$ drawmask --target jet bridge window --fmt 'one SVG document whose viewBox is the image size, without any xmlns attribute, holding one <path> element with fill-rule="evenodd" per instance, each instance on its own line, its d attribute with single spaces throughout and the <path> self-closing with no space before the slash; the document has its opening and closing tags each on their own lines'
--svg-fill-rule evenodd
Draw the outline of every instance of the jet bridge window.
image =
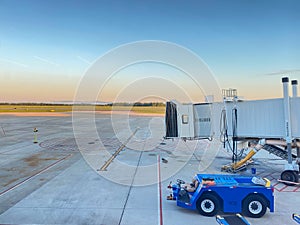
<svg viewBox="0 0 300 225">
<path fill-rule="evenodd" d="M 182 124 L 188 124 L 189 118 L 189 116 L 187 115 L 182 115 Z"/>
</svg>

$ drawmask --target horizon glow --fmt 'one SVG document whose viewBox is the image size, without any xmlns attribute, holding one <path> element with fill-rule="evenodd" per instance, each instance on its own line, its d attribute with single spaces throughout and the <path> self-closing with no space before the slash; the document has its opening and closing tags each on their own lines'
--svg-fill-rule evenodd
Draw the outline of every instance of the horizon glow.
<svg viewBox="0 0 300 225">
<path fill-rule="evenodd" d="M 2 0 L 0 4 L 0 97 L 0 102 L 33 102 L 72 101 L 80 81 L 93 62 L 110 50 L 124 44 L 136 41 L 147 40 L 161 40 L 175 43 L 187 48 L 194 52 L 206 63 L 213 73 L 221 89 L 234 88 L 238 89 L 238 94 L 246 99 L 282 98 L 281 77 L 288 76 L 292 79 L 300 79 L 300 28 L 300 1 L 261 1 L 243 2 L 235 0 L 227 1 L 190 1 L 186 2 L 176 1 L 153 1 L 149 2 L 131 1 L 115 1 L 111 2 L 101 1 L 40 1 L 34 0 L 18 1 L 14 0 L 8 1 Z M 141 65 L 121 70 L 110 83 L 105 93 L 100 100 L 109 102 L 115 98 L 117 89 L 126 88 L 121 85 L 133 78 L 141 76 L 165 76 L 168 80 L 176 76 L 176 71 L 160 66 Z M 173 81 L 179 82 L 187 88 L 194 89 L 187 79 L 181 78 Z M 135 98 L 134 93 L 127 90 L 122 101 L 130 101 Z M 148 83 L 157 87 L 157 92 L 164 91 L 164 86 L 154 80 Z M 201 101 L 200 93 L 196 89 L 192 97 L 193 101 Z M 170 99 L 180 98 L 177 93 L 169 90 L 168 95 Z M 142 91 L 141 85 L 134 85 L 135 91 Z"/>
</svg>

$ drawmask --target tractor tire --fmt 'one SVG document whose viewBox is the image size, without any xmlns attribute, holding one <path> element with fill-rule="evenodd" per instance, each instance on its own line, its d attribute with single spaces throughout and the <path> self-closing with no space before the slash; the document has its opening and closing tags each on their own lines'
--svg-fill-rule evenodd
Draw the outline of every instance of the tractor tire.
<svg viewBox="0 0 300 225">
<path fill-rule="evenodd" d="M 267 207 L 267 203 L 265 199 L 261 196 L 256 194 L 254 194 L 246 197 L 243 201 L 242 207 L 243 213 L 244 214 L 247 216 L 254 218 L 259 218 L 263 216 L 266 212 Z"/>
<path fill-rule="evenodd" d="M 204 216 L 208 216 L 211 217 L 216 215 L 219 211 L 221 207 L 220 205 L 220 201 L 217 196 L 216 196 L 213 194 L 207 193 L 209 194 L 203 194 L 198 200 L 196 204 L 197 209 L 200 214 Z"/>
</svg>

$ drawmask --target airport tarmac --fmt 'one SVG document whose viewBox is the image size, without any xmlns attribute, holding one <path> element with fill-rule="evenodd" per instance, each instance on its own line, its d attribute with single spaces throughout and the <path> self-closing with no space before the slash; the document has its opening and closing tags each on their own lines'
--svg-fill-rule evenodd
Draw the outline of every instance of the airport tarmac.
<svg viewBox="0 0 300 225">
<path fill-rule="evenodd" d="M 230 163 L 232 154 L 223 149 L 217 138 L 211 142 L 207 140 L 190 141 L 163 139 L 164 117 L 159 116 L 117 115 L 112 116 L 108 114 L 96 114 L 94 121 L 97 133 L 89 133 L 89 121 L 84 129 L 74 134 L 72 115 L 67 112 L 64 117 L 57 115 L 44 116 L 37 114 L 31 116 L 5 115 L 0 115 L 0 224 L 61 224 L 148 225 L 156 224 L 173 225 L 182 225 L 217 224 L 215 217 L 203 217 L 195 211 L 190 211 L 176 206 L 176 202 L 165 200 L 168 193 L 167 185 L 178 178 L 189 181 L 195 173 L 219 173 L 222 165 Z M 297 224 L 291 218 L 292 213 L 300 213 L 300 187 L 291 187 L 277 182 L 285 162 L 261 150 L 255 158 L 255 167 L 259 176 L 264 176 L 271 180 L 275 188 L 275 212 L 271 214 L 268 210 L 264 217 L 258 219 L 246 218 L 253 225 L 279 224 L 284 225 Z M 35 126 L 38 130 L 38 144 L 33 143 Z M 80 125 L 84 128 L 86 114 L 82 113 L 80 117 Z M 106 167 L 105 164 L 115 152 L 115 157 Z M 252 170 L 247 170 L 242 173 L 248 175 Z"/>
</svg>

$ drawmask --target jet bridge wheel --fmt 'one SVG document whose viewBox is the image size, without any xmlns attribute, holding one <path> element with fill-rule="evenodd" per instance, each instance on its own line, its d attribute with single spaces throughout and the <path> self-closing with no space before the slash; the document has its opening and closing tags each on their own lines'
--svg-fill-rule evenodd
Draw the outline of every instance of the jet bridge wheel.
<svg viewBox="0 0 300 225">
<path fill-rule="evenodd" d="M 281 173 L 281 180 L 283 180 L 291 182 L 298 183 L 299 181 L 299 176 L 297 171 L 290 170 L 286 170 Z M 289 186 L 293 186 L 296 185 L 291 183 L 285 182 L 287 183 L 283 182 L 285 184 Z"/>
<path fill-rule="evenodd" d="M 203 194 L 198 200 L 196 204 L 197 209 L 200 214 L 204 216 L 209 216 L 211 217 L 216 215 L 220 209 L 220 201 L 216 195 L 208 193 L 207 194 Z"/>
</svg>

